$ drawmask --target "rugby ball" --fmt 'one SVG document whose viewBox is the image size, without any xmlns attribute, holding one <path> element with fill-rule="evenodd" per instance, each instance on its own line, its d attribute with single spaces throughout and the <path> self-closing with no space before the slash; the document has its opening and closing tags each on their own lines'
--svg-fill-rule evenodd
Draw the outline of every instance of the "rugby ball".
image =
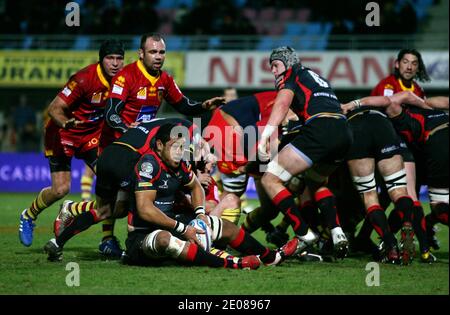
<svg viewBox="0 0 450 315">
<path fill-rule="evenodd" d="M 204 221 L 199 219 L 194 219 L 188 223 L 190 225 L 197 229 L 205 231 L 205 234 L 201 234 L 197 233 L 197 238 L 199 241 L 202 247 L 205 251 L 209 252 L 211 248 L 211 241 L 212 243 L 211 235 L 211 231 L 210 229 Z"/>
</svg>

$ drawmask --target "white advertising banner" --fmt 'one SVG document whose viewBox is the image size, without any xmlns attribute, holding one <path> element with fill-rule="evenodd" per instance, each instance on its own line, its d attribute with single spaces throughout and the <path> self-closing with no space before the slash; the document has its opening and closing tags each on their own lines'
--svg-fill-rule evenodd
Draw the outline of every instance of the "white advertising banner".
<svg viewBox="0 0 450 315">
<path fill-rule="evenodd" d="M 223 88 L 229 86 L 240 88 L 269 89 L 274 88 L 274 79 L 268 63 L 269 54 L 264 52 L 233 52 L 214 51 L 210 52 L 191 52 L 186 54 L 185 75 L 185 87 L 194 88 Z M 388 52 L 384 51 L 318 52 L 299 52 L 302 63 L 330 81 L 332 87 L 342 89 L 371 89 L 383 78 L 389 75 L 393 69 L 397 51 Z M 421 84 L 425 88 L 449 88 L 449 57 L 447 51 L 437 52 L 429 52 L 423 51 L 422 55 L 429 74 L 432 79 L 430 83 Z"/>
</svg>

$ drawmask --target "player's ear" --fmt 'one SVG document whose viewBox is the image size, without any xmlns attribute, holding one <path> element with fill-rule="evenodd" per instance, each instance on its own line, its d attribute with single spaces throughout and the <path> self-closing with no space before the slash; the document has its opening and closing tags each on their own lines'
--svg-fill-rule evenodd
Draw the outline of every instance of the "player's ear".
<svg viewBox="0 0 450 315">
<path fill-rule="evenodd" d="M 163 151 L 163 144 L 161 140 L 159 139 L 157 139 L 156 142 L 156 147 L 158 151 Z"/>
<path fill-rule="evenodd" d="M 394 65 L 397 70 L 399 67 L 399 62 L 400 61 L 396 60 Z"/>
<path fill-rule="evenodd" d="M 141 59 L 141 61 L 144 57 L 144 52 L 142 48 L 139 48 L 138 53 L 139 59 Z"/>
</svg>

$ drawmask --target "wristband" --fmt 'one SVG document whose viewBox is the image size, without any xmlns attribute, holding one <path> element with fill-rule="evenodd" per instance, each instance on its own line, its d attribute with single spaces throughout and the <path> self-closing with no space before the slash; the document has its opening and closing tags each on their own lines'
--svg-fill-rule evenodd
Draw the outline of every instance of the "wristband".
<svg viewBox="0 0 450 315">
<path fill-rule="evenodd" d="M 205 210 L 203 206 L 199 206 L 195 208 L 194 211 L 194 212 L 196 216 L 200 215 L 204 215 L 206 214 Z"/>
<path fill-rule="evenodd" d="M 262 136 L 261 134 L 261 139 L 265 139 L 263 140 L 270 138 L 270 137 L 274 131 L 278 128 L 277 126 L 267 125 L 263 131 Z"/>
<path fill-rule="evenodd" d="M 181 222 L 177 221 L 176 220 L 176 224 L 173 230 L 178 233 L 180 234 L 184 234 L 186 232 L 187 228 L 187 226 Z"/>
<path fill-rule="evenodd" d="M 359 99 L 351 101 L 354 103 L 356 109 L 359 109 L 361 106 L 361 100 Z"/>
</svg>

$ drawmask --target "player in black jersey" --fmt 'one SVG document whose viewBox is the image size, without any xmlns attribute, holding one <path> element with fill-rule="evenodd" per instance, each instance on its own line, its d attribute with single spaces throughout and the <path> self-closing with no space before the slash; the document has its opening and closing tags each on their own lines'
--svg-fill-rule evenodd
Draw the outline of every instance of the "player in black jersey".
<svg viewBox="0 0 450 315">
<path fill-rule="evenodd" d="M 206 215 L 204 207 L 205 199 L 204 190 L 191 168 L 190 164 L 182 159 L 186 137 L 173 131 L 176 126 L 172 124 L 165 124 L 156 132 L 154 148 L 141 157 L 134 169 L 132 180 L 134 191 L 130 204 L 131 208 L 128 220 L 128 230 L 126 263 L 139 265 L 148 264 L 165 259 L 170 258 L 199 265 L 204 265 L 212 267 L 241 268 L 257 269 L 260 260 L 267 265 L 275 265 L 281 262 L 282 258 L 289 246 L 279 251 L 272 251 L 265 247 L 244 231 L 232 223 L 214 216 Z M 186 224 L 196 217 L 208 224 L 212 241 L 220 241 L 247 255 L 258 255 L 258 257 L 248 256 L 240 259 L 222 258 L 206 252 L 197 239 L 195 228 Z M 177 215 L 174 210 L 175 193 L 182 188 L 191 191 L 191 201 L 194 211 Z M 296 246 L 290 246 L 290 253 L 294 252 Z M 184 242 L 183 238 L 191 242 Z"/>
<path fill-rule="evenodd" d="M 448 115 L 442 111 L 429 109 L 428 104 L 421 99 L 410 92 L 401 92 L 389 97 L 372 97 L 354 101 L 343 106 L 344 112 L 355 107 L 366 106 L 382 106 L 387 108 L 386 112 L 391 119 L 396 130 L 403 135 L 408 144 L 414 146 L 417 152 L 421 152 L 424 156 L 426 160 L 426 165 L 427 183 L 429 187 L 430 201 L 432 213 L 439 213 L 439 217 L 442 222 L 448 225 L 448 146 L 442 146 L 443 142 L 448 142 Z M 413 212 L 413 225 L 419 240 L 422 261 L 431 263 L 436 260 L 430 252 L 428 242 L 425 238 L 425 220 L 422 212 Z M 408 106 L 404 108 L 399 104 L 409 104 L 417 107 Z M 397 211 L 400 218 L 404 217 L 405 214 Z"/>
<path fill-rule="evenodd" d="M 399 211 L 402 218 L 401 262 L 408 265 L 414 254 L 414 248 L 413 239 L 415 230 L 420 244 L 422 253 L 428 252 L 429 248 L 426 238 L 426 231 L 421 228 L 421 218 L 423 218 L 423 212 L 419 213 L 407 191 L 407 180 L 401 152 L 402 150 L 398 136 L 387 116 L 375 107 L 365 106 L 355 109 L 347 114 L 349 125 L 353 133 L 353 144 L 347 156 L 349 168 L 355 185 L 363 200 L 367 213 L 367 218 L 384 242 L 384 251 L 382 260 L 391 263 L 400 263 L 400 259 L 396 240 L 393 233 L 390 229 L 384 210 L 380 204 L 377 191 L 377 186 L 375 178 L 375 165 L 383 177 L 390 197 L 395 205 L 395 211 Z M 425 106 L 423 100 L 411 94 L 415 100 Z M 365 102 L 370 102 L 368 97 Z"/>
<path fill-rule="evenodd" d="M 64 201 L 54 224 L 55 239 L 50 239 L 45 248 L 49 253 L 49 260 L 59 260 L 62 255 L 62 249 L 65 243 L 76 234 L 105 219 L 111 217 L 120 218 L 126 215 L 125 206 L 128 200 L 128 195 L 130 188 L 130 179 L 134 166 L 142 154 L 150 149 L 153 138 L 160 126 L 169 122 L 185 127 L 188 133 L 195 139 L 199 138 L 192 123 L 188 120 L 177 118 L 163 118 L 141 124 L 129 129 L 124 135 L 105 149 L 100 156 L 97 163 L 96 202 L 73 202 L 69 200 Z M 53 258 L 51 252 L 59 252 Z"/>
<path fill-rule="evenodd" d="M 280 47 L 273 50 L 270 57 L 270 64 L 272 72 L 276 79 L 276 85 L 278 92 L 270 119 L 262 134 L 258 147 L 259 158 L 268 160 L 271 156 L 268 152 L 270 138 L 275 136 L 275 132 L 290 108 L 303 120 L 304 124 L 299 131 L 299 135 L 281 150 L 270 162 L 262 179 L 263 186 L 275 205 L 287 216 L 300 242 L 299 246 L 304 247 L 315 242 L 318 238 L 309 228 L 303 219 L 291 193 L 282 185 L 299 173 L 309 170 L 309 177 L 314 179 L 316 186 L 313 190 L 314 198 L 321 210 L 325 210 L 325 214 L 331 233 L 336 252 L 345 256 L 348 248 L 348 242 L 339 224 L 334 197 L 330 190 L 325 185 L 328 177 L 334 170 L 337 164 L 342 162 L 352 142 L 352 135 L 347 125 L 346 118 L 342 113 L 338 99 L 327 81 L 316 73 L 302 65 L 294 50 L 289 47 Z M 276 151 L 276 145 L 274 147 L 271 151 Z"/>
</svg>

